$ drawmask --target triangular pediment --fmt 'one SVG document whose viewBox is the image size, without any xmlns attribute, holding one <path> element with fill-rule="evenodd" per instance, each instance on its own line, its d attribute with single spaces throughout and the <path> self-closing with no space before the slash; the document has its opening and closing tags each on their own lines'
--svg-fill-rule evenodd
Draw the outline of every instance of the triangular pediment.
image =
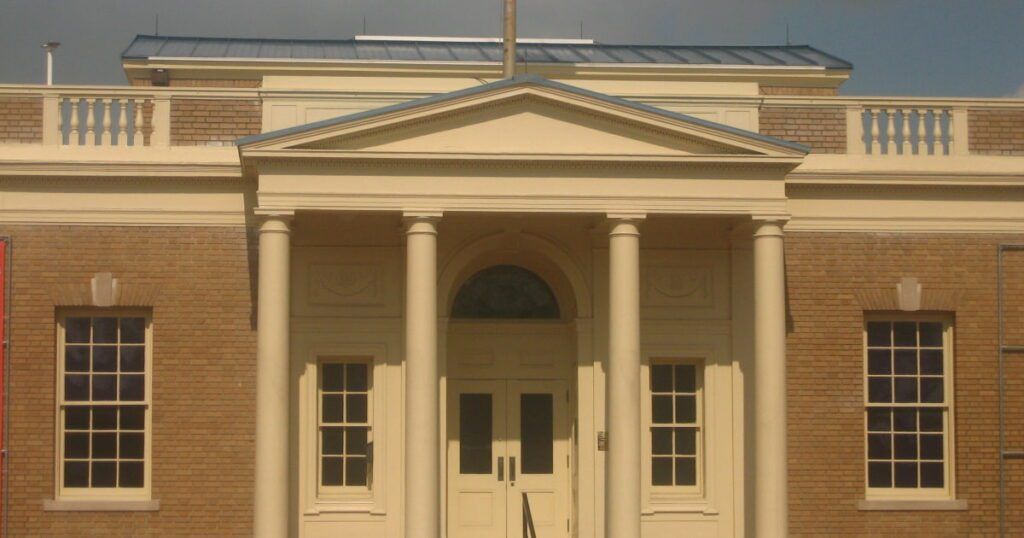
<svg viewBox="0 0 1024 538">
<path fill-rule="evenodd" d="M 584 159 L 597 157 L 680 158 L 719 156 L 740 159 L 747 157 L 791 158 L 804 156 L 806 148 L 762 135 L 540 79 L 528 78 L 510 80 L 363 113 L 328 120 L 240 140 L 241 152 L 322 153 L 381 155 L 385 154 L 447 157 L 458 156 L 529 156 Z"/>
</svg>

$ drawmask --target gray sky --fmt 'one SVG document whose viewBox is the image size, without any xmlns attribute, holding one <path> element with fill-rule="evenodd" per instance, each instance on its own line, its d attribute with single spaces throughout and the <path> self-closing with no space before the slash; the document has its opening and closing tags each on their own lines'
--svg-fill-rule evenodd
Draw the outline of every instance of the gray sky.
<svg viewBox="0 0 1024 538">
<path fill-rule="evenodd" d="M 1024 0 L 520 0 L 520 37 L 578 37 L 581 19 L 586 36 L 608 43 L 705 44 L 784 44 L 787 22 L 793 44 L 810 44 L 854 63 L 854 77 L 842 89 L 846 95 L 997 96 L 1024 95 Z M 161 35 L 316 38 L 346 38 L 361 32 L 365 15 L 369 34 L 496 36 L 500 30 L 500 0 L 0 0 L 0 83 L 41 83 L 44 78 L 44 56 L 39 45 L 48 40 L 62 41 L 55 64 L 55 83 L 124 84 L 118 56 L 135 34 L 154 32 L 154 18 L 158 15 Z"/>
</svg>

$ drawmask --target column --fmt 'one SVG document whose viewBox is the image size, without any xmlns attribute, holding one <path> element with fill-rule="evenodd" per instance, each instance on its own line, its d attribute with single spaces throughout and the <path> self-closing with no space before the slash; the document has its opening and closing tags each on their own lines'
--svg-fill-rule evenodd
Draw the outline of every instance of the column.
<svg viewBox="0 0 1024 538">
<path fill-rule="evenodd" d="M 278 538 L 289 535 L 289 475 L 288 444 L 289 422 L 289 292 L 290 216 L 267 216 L 259 228 L 258 317 L 256 388 L 256 407 L 254 535 L 259 538 Z"/>
<path fill-rule="evenodd" d="M 755 537 L 784 537 L 788 535 L 786 380 L 786 312 L 782 221 L 757 221 L 755 225 L 753 246 L 754 266 L 754 334 L 755 482 L 754 487 Z"/>
<path fill-rule="evenodd" d="M 606 527 L 605 535 L 610 538 L 640 538 L 641 492 L 640 353 L 639 290 L 639 221 L 641 217 L 631 218 L 612 218 L 609 242 L 609 347 L 606 406 L 608 444 L 606 459 L 605 508 Z"/>
<path fill-rule="evenodd" d="M 436 221 L 440 215 L 407 215 L 406 222 L 407 247 L 406 270 L 406 302 L 405 379 L 406 385 L 405 418 L 405 538 L 438 538 L 440 534 L 440 489 L 439 388 L 437 342 L 437 310 Z"/>
</svg>

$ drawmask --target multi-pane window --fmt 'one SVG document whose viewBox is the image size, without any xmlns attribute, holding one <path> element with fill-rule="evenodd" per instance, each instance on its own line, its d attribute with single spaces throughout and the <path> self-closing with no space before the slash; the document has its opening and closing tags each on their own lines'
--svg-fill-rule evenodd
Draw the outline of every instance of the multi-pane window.
<svg viewBox="0 0 1024 538">
<path fill-rule="evenodd" d="M 651 478 L 653 486 L 696 486 L 698 482 L 701 429 L 701 392 L 700 373 L 696 364 L 665 360 L 653 360 L 650 369 L 651 415 Z"/>
<path fill-rule="evenodd" d="M 147 430 L 149 409 L 147 383 L 148 319 L 141 315 L 69 315 L 60 320 L 59 370 L 60 375 L 59 400 L 60 452 L 59 471 L 62 494 L 69 495 L 84 493 L 137 494 L 147 486 Z"/>
<path fill-rule="evenodd" d="M 950 480 L 949 432 L 950 416 L 948 328 L 942 321 L 924 320 L 870 320 L 866 326 L 867 362 L 866 404 L 867 484 L 870 492 L 884 495 L 888 494 L 947 493 Z"/>
<path fill-rule="evenodd" d="M 371 422 L 370 395 L 371 385 L 369 361 L 330 361 L 319 364 L 319 412 L 318 416 L 320 479 L 321 487 L 366 487 L 370 484 L 371 468 Z"/>
</svg>

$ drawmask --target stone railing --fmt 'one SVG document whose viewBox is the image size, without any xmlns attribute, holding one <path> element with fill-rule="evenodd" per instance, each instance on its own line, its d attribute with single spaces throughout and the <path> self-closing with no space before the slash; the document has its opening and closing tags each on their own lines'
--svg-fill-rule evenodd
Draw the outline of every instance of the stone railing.
<svg viewBox="0 0 1024 538">
<path fill-rule="evenodd" d="M 69 92 L 61 91 L 44 95 L 43 102 L 43 145 L 140 147 L 149 146 L 167 146 L 170 142 L 170 97 L 119 89 L 115 92 L 96 90 L 85 92 L 80 90 Z"/>
<path fill-rule="evenodd" d="M 924 156 L 969 155 L 968 134 L 968 107 L 962 106 L 906 103 L 851 105 L 847 106 L 847 154 L 882 156 Z"/>
</svg>

